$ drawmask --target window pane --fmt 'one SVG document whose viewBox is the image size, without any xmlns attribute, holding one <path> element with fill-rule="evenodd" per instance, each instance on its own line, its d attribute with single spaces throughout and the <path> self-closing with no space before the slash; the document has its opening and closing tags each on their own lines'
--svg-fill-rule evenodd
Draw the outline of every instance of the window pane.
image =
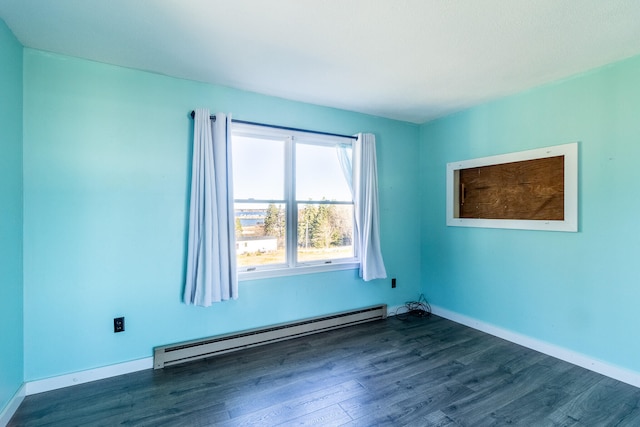
<svg viewBox="0 0 640 427">
<path fill-rule="evenodd" d="M 337 201 L 352 201 L 351 191 L 345 173 L 340 163 L 339 150 L 336 146 L 328 146 L 305 144 L 296 144 L 296 200 L 301 201 L 313 200 L 318 201 L 324 200 Z M 348 163 L 351 164 L 351 147 L 343 150 L 348 158 Z"/>
<path fill-rule="evenodd" d="M 233 135 L 234 198 L 245 200 L 249 199 L 264 200 L 284 200 L 285 157 L 284 153 L 286 141 Z"/>
<path fill-rule="evenodd" d="M 298 236 L 298 261 L 302 262 L 346 258 L 354 258 L 353 241 L 353 205 L 321 204 L 298 204 L 298 222 L 297 226 Z"/>
<path fill-rule="evenodd" d="M 286 227 L 285 223 L 286 217 L 285 205 L 281 203 L 260 204 L 256 203 L 235 203 L 236 250 L 238 267 L 259 266 L 274 264 L 282 264 L 286 262 Z"/>
</svg>

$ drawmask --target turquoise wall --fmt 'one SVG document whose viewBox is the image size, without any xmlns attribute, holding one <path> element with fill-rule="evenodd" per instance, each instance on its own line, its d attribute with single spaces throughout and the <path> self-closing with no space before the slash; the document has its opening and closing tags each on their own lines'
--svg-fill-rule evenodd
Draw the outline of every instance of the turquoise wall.
<svg viewBox="0 0 640 427">
<path fill-rule="evenodd" d="M 27 49 L 24 53 L 24 206 L 25 382 L 151 356 L 154 346 L 381 303 L 399 305 L 420 295 L 420 215 L 418 209 L 419 126 L 138 71 Z M 355 270 L 241 282 L 239 299 L 205 308 L 186 306 L 181 301 L 185 252 L 191 133 L 190 110 L 199 107 L 231 113 L 239 119 L 348 134 L 362 131 L 377 134 L 383 253 L 388 272 L 398 277 L 398 287 L 391 290 L 390 279 L 363 283 Z M 112 318 L 126 316 L 126 332 L 113 334 Z"/>
<path fill-rule="evenodd" d="M 640 343 L 634 339 L 635 303 L 640 297 L 635 257 L 640 253 L 640 225 L 633 216 L 640 204 L 633 188 L 634 159 L 640 158 L 640 56 L 577 77 L 493 102 L 421 126 L 194 82 L 28 49 L 23 50 L 4 26 L 0 30 L 2 62 L 15 65 L 0 70 L 2 92 L 14 94 L 0 100 L 3 111 L 1 160 L 14 159 L 2 170 L 2 200 L 10 200 L 9 223 L 3 214 L 0 229 L 12 235 L 0 243 L 0 250 L 10 253 L 10 263 L 0 265 L 3 294 L 0 313 L 20 328 L 2 334 L 0 368 L 16 366 L 13 377 L 1 380 L 0 407 L 24 382 L 152 356 L 153 346 L 381 303 L 400 305 L 423 292 L 437 306 L 629 369 L 640 371 Z M 181 303 L 191 134 L 190 110 L 199 107 L 231 113 L 239 119 L 350 134 L 362 131 L 377 134 L 383 251 L 389 276 L 398 278 L 398 289 L 391 289 L 389 280 L 362 283 L 354 270 L 241 282 L 239 299 L 202 309 Z M 579 233 L 445 227 L 445 164 L 449 162 L 579 141 Z M 24 222 L 24 357 L 22 348 L 21 216 Z M 126 316 L 126 333 L 112 334 L 112 318 Z"/>
<path fill-rule="evenodd" d="M 635 217 L 640 210 L 640 193 L 636 187 L 636 173 L 640 156 L 640 56 L 589 73 L 471 109 L 421 126 L 420 133 L 420 189 L 422 218 L 421 257 L 423 289 L 434 305 L 616 365 L 640 372 L 640 342 L 637 338 L 638 306 L 640 299 L 640 271 L 637 266 L 640 253 L 640 221 Z M 445 166 L 448 162 L 579 141 L 579 233 L 445 227 Z"/>
<path fill-rule="evenodd" d="M 0 87 L 0 326 L 0 394 L 0 412 L 19 389 L 23 380 L 23 273 L 22 242 L 23 235 L 22 174 L 22 76 L 23 48 L 2 20 L 0 20 Z"/>
</svg>

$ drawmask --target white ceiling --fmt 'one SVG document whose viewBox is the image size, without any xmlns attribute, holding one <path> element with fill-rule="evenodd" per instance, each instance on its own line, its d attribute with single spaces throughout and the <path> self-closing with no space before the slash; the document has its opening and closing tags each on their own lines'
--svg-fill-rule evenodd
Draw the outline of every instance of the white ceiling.
<svg viewBox="0 0 640 427">
<path fill-rule="evenodd" d="M 420 123 L 475 105 L 578 73 L 640 53 L 640 0 L 107 0 L 0 0 L 0 16 L 24 46 L 189 79 L 233 87 L 285 98 Z"/>
</svg>

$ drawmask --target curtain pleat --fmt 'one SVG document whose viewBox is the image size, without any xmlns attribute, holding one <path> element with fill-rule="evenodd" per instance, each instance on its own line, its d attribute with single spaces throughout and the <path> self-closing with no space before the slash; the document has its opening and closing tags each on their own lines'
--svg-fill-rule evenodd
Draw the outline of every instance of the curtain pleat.
<svg viewBox="0 0 640 427">
<path fill-rule="evenodd" d="M 382 257 L 379 230 L 379 214 L 377 168 L 375 135 L 360 133 L 353 145 L 353 170 L 354 206 L 356 221 L 356 241 L 359 249 L 360 263 L 359 274 L 362 279 L 366 281 L 386 278 L 386 271 Z"/>
<path fill-rule="evenodd" d="M 194 119 L 194 133 L 187 257 L 184 297 L 184 303 L 208 307 L 214 302 L 238 298 L 238 287 L 236 267 L 233 198 L 231 136 L 231 118 L 223 114 L 216 114 L 216 120 L 211 120 L 209 111 L 205 109 L 196 109 Z"/>
</svg>

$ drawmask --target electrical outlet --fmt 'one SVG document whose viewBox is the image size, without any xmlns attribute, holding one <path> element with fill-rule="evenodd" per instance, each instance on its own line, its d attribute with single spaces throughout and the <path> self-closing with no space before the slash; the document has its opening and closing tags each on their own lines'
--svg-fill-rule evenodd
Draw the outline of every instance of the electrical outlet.
<svg viewBox="0 0 640 427">
<path fill-rule="evenodd" d="M 125 329 L 124 317 L 117 317 L 119 318 L 114 318 L 114 333 L 123 332 Z"/>
<path fill-rule="evenodd" d="M 392 288 L 396 288 L 396 278 L 392 278 L 391 281 L 391 286 Z"/>
</svg>

